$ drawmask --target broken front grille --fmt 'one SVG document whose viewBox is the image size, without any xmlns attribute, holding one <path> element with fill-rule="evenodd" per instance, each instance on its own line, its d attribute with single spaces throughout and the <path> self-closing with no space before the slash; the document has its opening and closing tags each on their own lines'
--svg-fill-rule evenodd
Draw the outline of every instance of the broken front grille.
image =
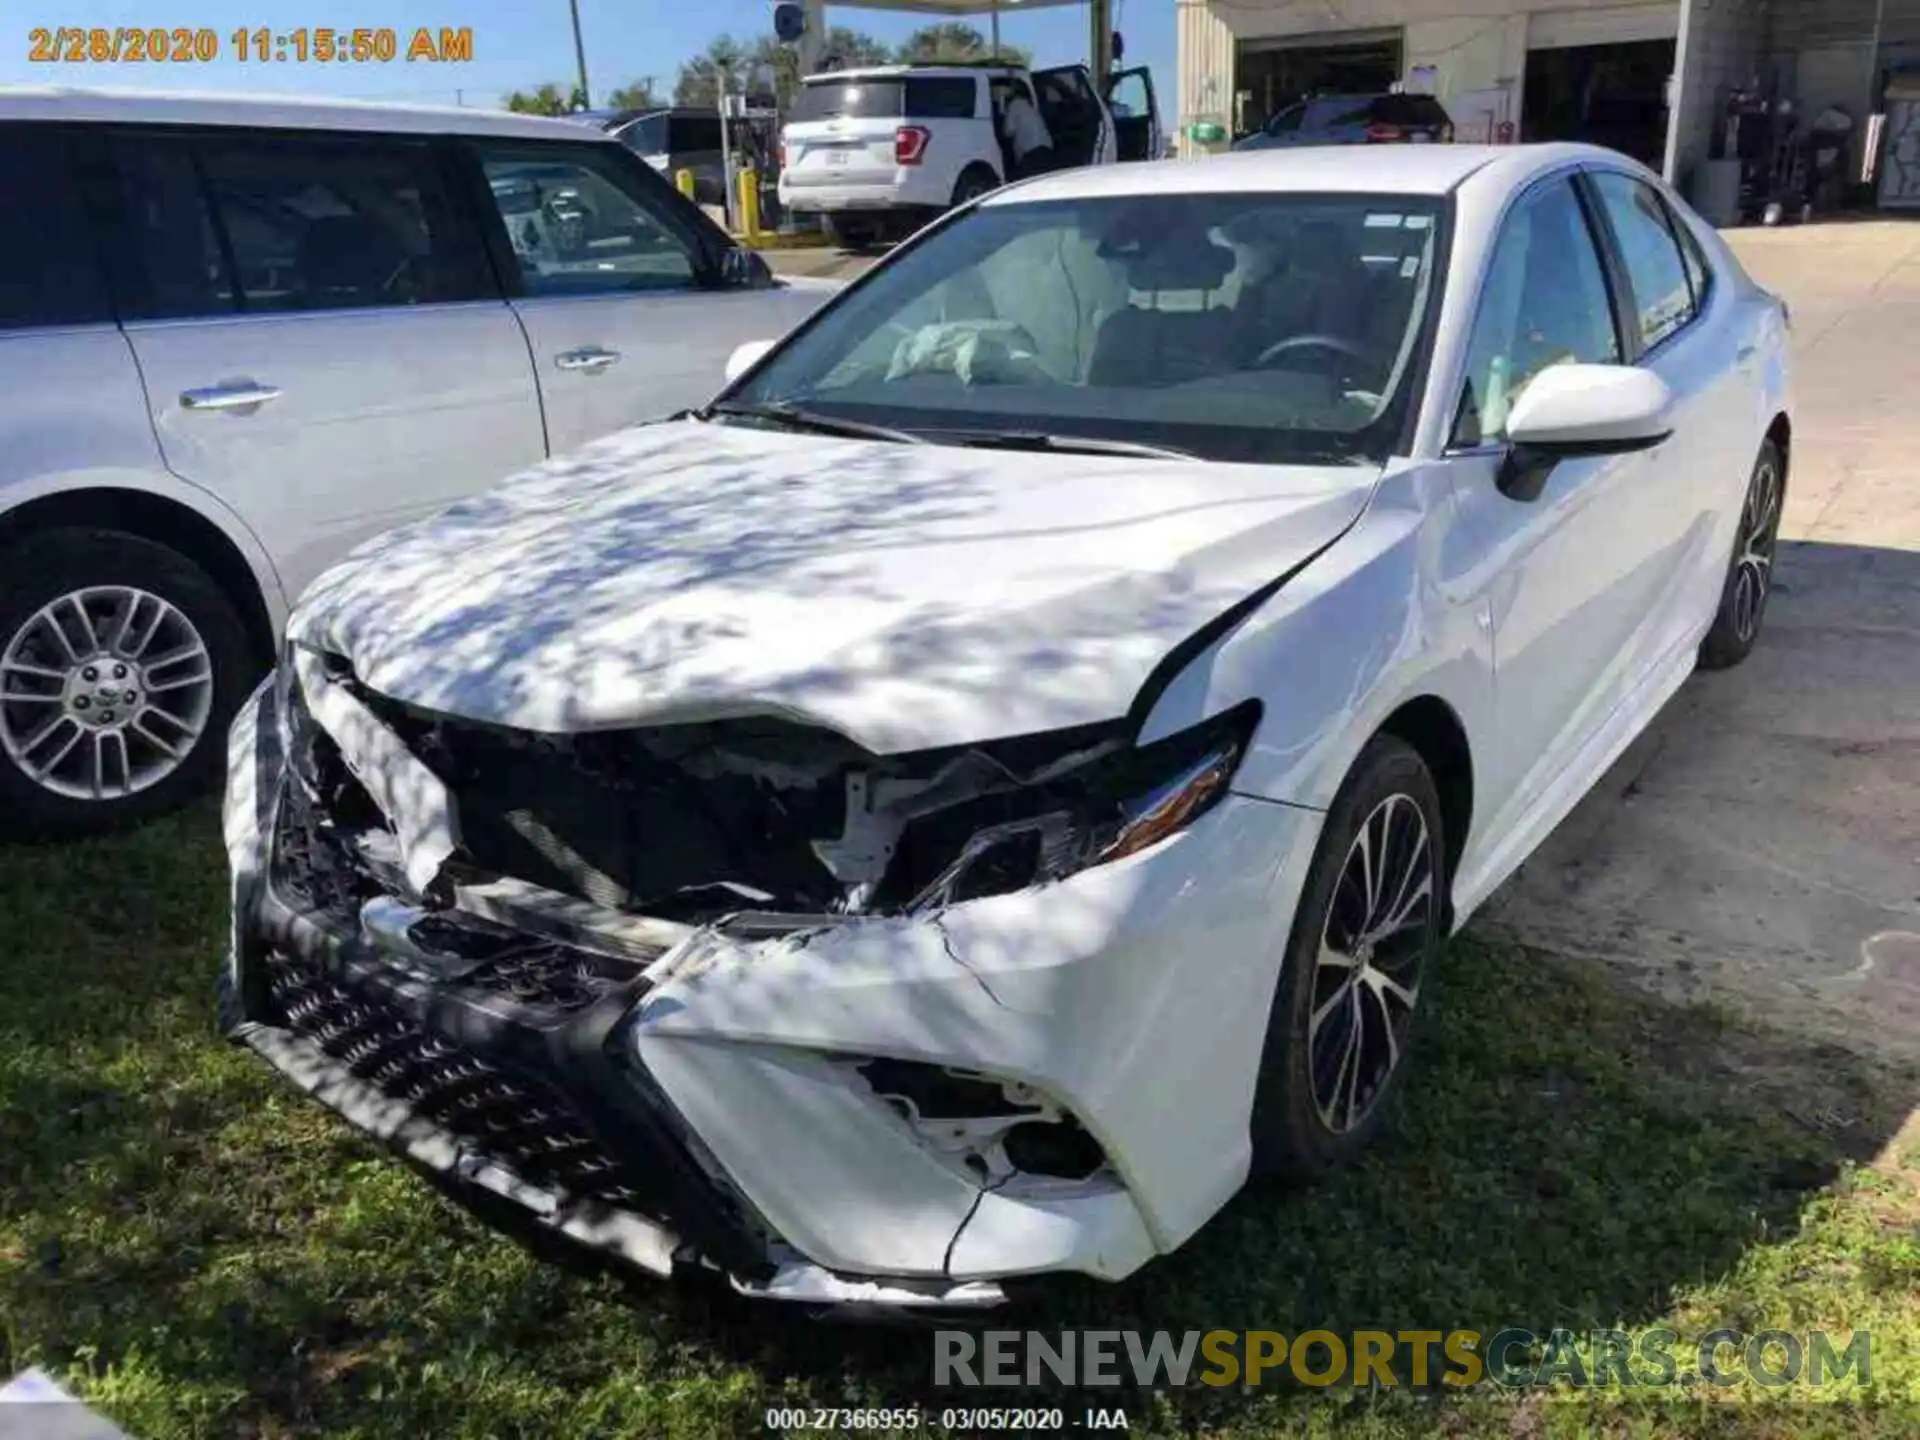
<svg viewBox="0 0 1920 1440">
<path fill-rule="evenodd" d="M 628 1210 L 643 1209 L 643 1197 L 569 1101 L 550 1085 L 500 1067 L 423 1028 L 391 1002 L 366 990 L 346 988 L 304 961 L 277 950 L 267 957 L 269 994 L 283 1024 L 414 1113 L 448 1131 L 475 1152 L 504 1166 L 528 1183 L 571 1200 L 589 1200 Z"/>
<path fill-rule="evenodd" d="M 462 983 L 506 996 L 524 1005 L 565 1012 L 584 1009 L 609 995 L 629 988 L 635 967 L 557 944 L 540 944 L 510 951 L 487 960 L 461 978 Z"/>
<path fill-rule="evenodd" d="M 297 785 L 288 785 L 279 809 L 274 830 L 271 880 L 276 891 L 300 912 L 333 931 L 353 930 L 363 902 L 385 892 L 375 879 L 357 864 L 344 837 L 326 821 Z"/>
</svg>

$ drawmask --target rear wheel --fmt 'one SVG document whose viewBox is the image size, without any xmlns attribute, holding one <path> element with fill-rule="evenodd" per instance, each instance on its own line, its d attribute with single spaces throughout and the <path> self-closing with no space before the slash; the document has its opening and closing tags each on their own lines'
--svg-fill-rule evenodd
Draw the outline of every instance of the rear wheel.
<svg viewBox="0 0 1920 1440">
<path fill-rule="evenodd" d="M 254 670 L 243 623 L 220 588 L 192 561 L 162 545 L 125 533 L 95 530 L 59 530 L 36 535 L 0 554 L 0 827 L 15 833 L 61 836 L 95 832 L 166 811 L 210 788 L 221 772 L 225 732 Z"/>
<path fill-rule="evenodd" d="M 965 169 L 956 182 L 951 204 L 954 209 L 965 205 L 998 187 L 1000 182 L 997 174 L 986 164 L 974 163 Z"/>
<path fill-rule="evenodd" d="M 883 223 L 871 217 L 857 217 L 828 214 L 823 216 L 823 227 L 830 242 L 839 249 L 851 252 L 860 252 L 871 248 L 879 241 Z"/>
<path fill-rule="evenodd" d="M 1764 443 L 1752 471 L 1719 608 L 1698 655 L 1702 669 L 1727 669 L 1747 657 L 1757 639 L 1766 604 L 1772 589 L 1773 568 L 1784 496 L 1784 463 L 1779 449 L 1770 441 Z"/>
<path fill-rule="evenodd" d="M 1251 1126 L 1254 1173 L 1298 1180 L 1317 1180 L 1348 1162 L 1369 1144 L 1406 1066 L 1429 965 L 1444 941 L 1446 878 L 1441 812 L 1433 779 L 1418 753 L 1397 738 L 1379 735 L 1363 750 L 1330 809 L 1294 917 L 1257 1078 Z"/>
</svg>

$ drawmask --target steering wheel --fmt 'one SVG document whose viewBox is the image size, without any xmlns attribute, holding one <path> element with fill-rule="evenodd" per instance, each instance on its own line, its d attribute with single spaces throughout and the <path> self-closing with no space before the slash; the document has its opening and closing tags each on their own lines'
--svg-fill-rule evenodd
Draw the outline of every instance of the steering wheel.
<svg viewBox="0 0 1920 1440">
<path fill-rule="evenodd" d="M 1261 351 L 1255 362 L 1256 368 L 1264 368 L 1273 360 L 1293 350 L 1314 348 L 1333 352 L 1365 365 L 1369 357 L 1352 342 L 1337 336 L 1321 333 L 1292 336 L 1274 343 Z"/>
</svg>

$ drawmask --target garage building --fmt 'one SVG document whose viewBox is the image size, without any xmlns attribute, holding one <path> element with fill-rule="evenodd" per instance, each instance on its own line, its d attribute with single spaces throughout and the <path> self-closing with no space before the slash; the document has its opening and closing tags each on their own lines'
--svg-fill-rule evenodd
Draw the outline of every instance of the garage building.
<svg viewBox="0 0 1920 1440">
<path fill-rule="evenodd" d="M 1602 3 L 1598 0 L 1178 0 L 1180 133 L 1188 151 L 1200 148 L 1187 134 L 1196 123 L 1242 134 L 1304 94 L 1379 91 L 1396 82 L 1437 94 L 1453 116 L 1461 141 L 1586 139 L 1631 153 L 1687 187 L 1697 183 L 1732 92 L 1739 87 L 1792 98 L 1803 117 L 1839 105 L 1855 120 L 1851 174 L 1859 178 L 1868 117 L 1885 103 L 1891 112 L 1885 153 L 1920 143 L 1920 105 L 1915 105 L 1916 138 L 1900 141 L 1901 94 L 1920 91 L 1920 0 L 1646 0 L 1642 3 Z"/>
</svg>

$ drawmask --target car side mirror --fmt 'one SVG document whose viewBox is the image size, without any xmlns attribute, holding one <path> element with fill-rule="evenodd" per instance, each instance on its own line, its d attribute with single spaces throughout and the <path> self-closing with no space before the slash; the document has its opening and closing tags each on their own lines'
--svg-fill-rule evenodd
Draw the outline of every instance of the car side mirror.
<svg viewBox="0 0 1920 1440">
<path fill-rule="evenodd" d="M 724 381 L 730 385 L 755 366 L 778 342 L 770 339 L 760 339 L 741 343 L 729 356 L 724 369 Z"/>
<path fill-rule="evenodd" d="M 1511 409 L 1505 432 L 1510 448 L 1499 477 L 1500 490 L 1517 500 L 1536 499 L 1553 468 L 1562 460 L 1578 457 L 1616 455 L 1654 448 L 1671 436 L 1674 395 L 1665 382 L 1654 372 L 1624 365 L 1574 363 L 1551 366 L 1531 379 Z"/>
</svg>

